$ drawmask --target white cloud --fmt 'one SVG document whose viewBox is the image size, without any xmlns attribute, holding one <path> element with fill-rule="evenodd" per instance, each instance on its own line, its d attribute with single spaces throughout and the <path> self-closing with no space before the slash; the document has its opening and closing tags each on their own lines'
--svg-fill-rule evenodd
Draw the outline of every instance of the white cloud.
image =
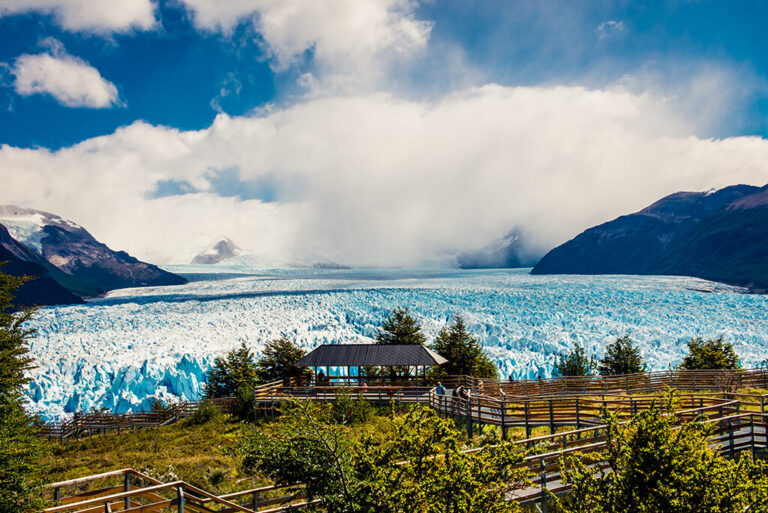
<svg viewBox="0 0 768 513">
<path fill-rule="evenodd" d="M 560 243 L 592 225 L 641 208 L 667 194 L 680 190 L 702 190 L 738 183 L 768 183 L 768 141 L 758 138 L 701 139 L 691 135 L 696 128 L 655 95 L 630 93 L 623 89 L 591 90 L 577 87 L 513 88 L 492 85 L 456 93 L 436 103 L 409 102 L 386 94 L 311 99 L 287 108 L 267 110 L 254 117 L 219 116 L 209 129 L 185 132 L 137 122 L 114 133 L 56 151 L 0 147 L 0 201 L 50 210 L 80 223 L 110 245 L 156 261 L 185 258 L 224 235 L 251 251 L 278 255 L 317 254 L 343 263 L 381 265 L 414 264 L 485 244 L 517 225 L 525 227 L 543 247 Z M 284 200 L 270 203 L 219 196 L 213 178 L 217 170 L 237 169 L 246 189 L 269 179 Z M 158 183 L 171 181 L 190 185 L 179 189 L 198 192 L 152 198 Z"/>
<path fill-rule="evenodd" d="M 350 82 L 381 80 L 383 70 L 394 61 L 414 55 L 426 47 L 431 27 L 429 23 L 417 20 L 414 15 L 414 1 L 408 0 L 281 0 L 181 0 L 192 11 L 195 24 L 200 28 L 228 33 L 243 20 L 250 20 L 263 39 L 276 70 L 283 70 L 290 66 L 308 50 L 313 52 L 314 62 L 322 76 L 324 86 L 343 86 Z"/>
<path fill-rule="evenodd" d="M 608 20 L 600 23 L 597 29 L 597 33 L 599 34 L 599 39 L 603 39 L 609 37 L 613 35 L 617 35 L 624 32 L 625 26 L 623 22 L 614 20 Z"/>
<path fill-rule="evenodd" d="M 0 17 L 33 12 L 52 14 L 58 25 L 67 30 L 103 33 L 118 32 L 123 32 L 136 29 L 147 30 L 155 27 L 155 4 L 150 0 L 121 0 L 117 1 L 95 0 L 0 0 Z"/>
<path fill-rule="evenodd" d="M 13 85 L 18 94 L 24 96 L 35 94 L 49 94 L 62 104 L 70 107 L 107 108 L 120 103 L 117 89 L 113 83 L 103 78 L 98 70 L 80 59 L 66 53 L 58 41 L 50 39 L 46 43 L 50 48 L 50 52 L 36 55 L 23 54 L 15 60 L 11 73 L 16 76 Z"/>
</svg>

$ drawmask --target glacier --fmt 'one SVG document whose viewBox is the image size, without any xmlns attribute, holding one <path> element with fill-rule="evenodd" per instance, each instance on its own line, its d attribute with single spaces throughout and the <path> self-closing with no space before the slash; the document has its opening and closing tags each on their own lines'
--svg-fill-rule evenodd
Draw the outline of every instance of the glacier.
<svg viewBox="0 0 768 513">
<path fill-rule="evenodd" d="M 191 279 L 186 285 L 115 290 L 83 305 L 40 308 L 28 326 L 37 331 L 29 346 L 38 366 L 31 373 L 29 409 L 46 420 L 66 418 L 76 412 L 104 408 L 117 413 L 149 408 L 154 398 L 168 402 L 199 399 L 205 374 L 215 359 L 245 341 L 258 355 L 265 342 L 284 335 L 308 350 L 322 343 L 371 342 L 388 311 L 407 305 L 419 320 L 429 340 L 456 314 L 461 314 L 505 377 L 531 378 L 551 376 L 555 357 L 578 341 L 599 358 L 606 344 L 626 333 L 636 340 L 651 370 L 669 369 L 681 361 L 690 337 L 723 337 L 735 347 L 746 368 L 765 364 L 768 341 L 768 296 L 748 294 L 737 288 L 693 278 L 634 276 L 531 276 L 527 270 L 379 269 L 332 270 L 324 269 L 259 269 L 235 262 L 214 265 L 165 266 L 167 270 Z"/>
</svg>

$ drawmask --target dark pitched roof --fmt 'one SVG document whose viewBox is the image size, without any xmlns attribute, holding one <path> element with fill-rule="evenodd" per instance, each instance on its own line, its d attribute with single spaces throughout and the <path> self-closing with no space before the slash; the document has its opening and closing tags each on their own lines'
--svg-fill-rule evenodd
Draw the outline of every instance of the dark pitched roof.
<svg viewBox="0 0 768 513">
<path fill-rule="evenodd" d="M 447 360 L 423 345 L 342 344 L 325 344 L 316 348 L 297 362 L 298 366 L 403 366 L 440 365 L 447 362 Z"/>
</svg>

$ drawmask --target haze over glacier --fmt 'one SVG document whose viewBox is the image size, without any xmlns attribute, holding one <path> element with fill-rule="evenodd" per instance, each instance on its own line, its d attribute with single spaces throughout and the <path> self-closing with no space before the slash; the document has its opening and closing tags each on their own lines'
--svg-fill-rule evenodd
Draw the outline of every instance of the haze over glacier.
<svg viewBox="0 0 768 513">
<path fill-rule="evenodd" d="M 215 358 L 244 341 L 258 353 L 265 341 L 285 335 L 307 349 L 321 343 L 370 341 L 387 312 L 398 306 L 410 306 L 430 339 L 456 312 L 463 315 L 505 377 L 550 377 L 554 358 L 574 341 L 580 341 L 599 356 L 605 344 L 626 333 L 637 340 L 652 370 L 665 369 L 678 363 L 691 336 L 722 336 L 733 342 L 746 367 L 759 365 L 768 347 L 768 296 L 741 294 L 739 289 L 692 278 L 613 276 L 530 276 L 526 270 L 462 271 L 450 270 L 323 270 L 299 269 L 263 272 L 232 264 L 211 266 L 174 266 L 168 270 L 185 274 L 191 281 L 188 285 L 118 290 L 84 305 L 44 308 L 31 323 L 39 332 L 30 347 L 40 367 L 34 370 L 30 391 L 31 409 L 46 419 L 60 418 L 79 410 L 86 411 L 101 407 L 118 412 L 148 408 L 155 397 L 167 400 L 198 399 L 205 371 Z"/>
</svg>

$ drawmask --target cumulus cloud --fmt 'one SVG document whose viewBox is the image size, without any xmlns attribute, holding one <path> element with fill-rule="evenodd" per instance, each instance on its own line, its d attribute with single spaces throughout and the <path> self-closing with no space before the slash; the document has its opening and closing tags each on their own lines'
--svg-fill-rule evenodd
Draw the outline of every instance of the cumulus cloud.
<svg viewBox="0 0 768 513">
<path fill-rule="evenodd" d="M 0 17 L 33 12 L 52 14 L 57 24 L 67 30 L 103 33 L 122 32 L 137 29 L 145 30 L 150 29 L 155 25 L 155 4 L 150 0 L 122 0 L 116 1 L 88 0 L 0 0 Z"/>
<path fill-rule="evenodd" d="M 380 79 L 387 66 L 400 59 L 414 55 L 426 47 L 431 27 L 429 23 L 415 19 L 413 0 L 332 0 L 321 2 L 314 0 L 232 0 L 225 2 L 214 0 L 181 0 L 193 14 L 194 22 L 199 28 L 227 33 L 244 20 L 250 21 L 259 33 L 276 71 L 285 70 L 309 51 L 325 87 L 342 87 L 351 82 L 372 81 Z"/>
<path fill-rule="evenodd" d="M 51 48 L 49 52 L 34 55 L 26 54 L 19 56 L 14 62 L 11 72 L 15 77 L 13 85 L 18 95 L 49 94 L 63 105 L 70 107 L 107 108 L 120 103 L 117 88 L 113 83 L 103 78 L 98 70 L 79 58 L 67 54 L 59 42 L 49 39 L 45 44 Z"/>
<path fill-rule="evenodd" d="M 224 235 L 254 253 L 292 259 L 299 255 L 319 256 L 343 263 L 365 265 L 411 265 L 445 259 L 462 250 L 482 245 L 521 225 L 541 248 L 552 247 L 590 226 L 638 209 L 676 190 L 701 190 L 738 183 L 768 183 L 768 141 L 753 137 L 701 139 L 691 135 L 696 129 L 661 98 L 620 89 L 593 90 L 577 87 L 526 88 L 491 85 L 457 92 L 435 103 L 408 101 L 386 94 L 313 98 L 283 109 L 272 108 L 246 118 L 221 115 L 204 131 L 183 131 L 137 122 L 114 133 L 53 152 L 43 149 L 0 148 L 0 201 L 51 210 L 82 224 L 107 243 L 153 261 L 183 261 Z M 238 181 L 249 194 L 236 194 Z"/>
</svg>

